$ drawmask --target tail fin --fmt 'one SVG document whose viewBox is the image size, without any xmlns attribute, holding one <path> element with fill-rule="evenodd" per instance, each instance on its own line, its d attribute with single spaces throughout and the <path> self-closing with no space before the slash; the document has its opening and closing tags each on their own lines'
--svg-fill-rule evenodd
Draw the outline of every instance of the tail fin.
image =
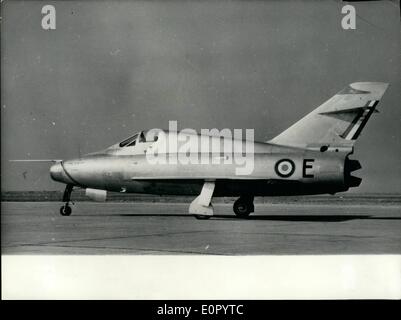
<svg viewBox="0 0 401 320">
<path fill-rule="evenodd" d="M 333 146 L 340 147 L 352 146 L 369 119 L 387 88 L 388 83 L 370 82 L 360 82 L 351 84 L 286 130 L 268 142 L 270 143 L 307 148 L 317 148 Z"/>
</svg>

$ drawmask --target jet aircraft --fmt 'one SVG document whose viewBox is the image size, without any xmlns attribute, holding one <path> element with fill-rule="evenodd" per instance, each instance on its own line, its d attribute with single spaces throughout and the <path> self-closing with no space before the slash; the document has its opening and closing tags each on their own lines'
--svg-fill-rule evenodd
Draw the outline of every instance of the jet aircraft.
<svg viewBox="0 0 401 320">
<path fill-rule="evenodd" d="M 233 206 L 234 214 L 240 218 L 247 218 L 254 210 L 254 196 L 274 196 L 332 194 L 346 191 L 350 188 L 359 186 L 362 179 L 351 174 L 361 168 L 359 161 L 350 158 L 354 151 L 354 144 L 372 114 L 377 111 L 376 107 L 388 87 L 388 83 L 370 82 L 357 82 L 349 85 L 279 135 L 267 142 L 252 142 L 252 153 L 253 169 L 250 174 L 240 175 L 236 173 L 237 163 L 180 163 L 149 163 L 149 152 L 156 149 L 161 150 L 168 139 L 177 138 L 178 132 L 148 130 L 139 132 L 126 139 L 103 150 L 70 160 L 55 160 L 50 169 L 51 179 L 66 184 L 63 199 L 64 204 L 60 209 L 61 216 L 71 215 L 71 193 L 75 187 L 86 189 L 86 195 L 97 201 L 106 201 L 107 192 L 141 193 L 163 195 L 193 195 L 195 198 L 189 206 L 189 213 L 200 219 L 206 219 L 213 216 L 212 198 L 225 196 L 238 197 Z M 200 134 L 184 133 L 191 142 L 200 145 L 205 137 L 210 143 L 223 144 L 224 138 L 217 136 L 204 137 Z M 209 152 L 197 154 L 207 159 L 222 157 L 221 153 Z M 232 143 L 245 151 L 247 141 L 233 138 Z M 153 157 L 172 156 L 172 152 L 179 153 L 179 145 L 176 150 L 165 153 L 152 153 Z"/>
</svg>

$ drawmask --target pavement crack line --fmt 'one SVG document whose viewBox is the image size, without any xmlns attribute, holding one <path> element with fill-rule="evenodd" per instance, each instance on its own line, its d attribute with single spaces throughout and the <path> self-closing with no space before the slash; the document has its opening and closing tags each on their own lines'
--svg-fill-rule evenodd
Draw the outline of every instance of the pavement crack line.
<svg viewBox="0 0 401 320">
<path fill-rule="evenodd" d="M 227 254 L 216 253 L 196 251 L 180 250 L 176 250 L 166 249 L 168 250 L 161 249 L 139 248 L 116 247 L 105 247 L 89 246 L 79 245 L 75 246 L 61 245 L 54 245 L 50 244 L 46 245 L 47 244 L 43 245 L 37 245 L 35 246 L 42 247 L 49 247 L 66 248 L 70 248 L 75 249 L 73 248 L 82 249 L 94 249 L 115 250 L 137 251 L 162 252 L 168 252 L 186 254 L 212 255 L 229 255 Z"/>
<path fill-rule="evenodd" d="M 60 240 L 58 241 L 51 241 L 35 243 L 26 243 L 4 246 L 1 247 L 20 246 L 36 246 L 47 245 L 67 243 L 81 242 L 90 241 L 116 240 L 121 239 L 126 239 L 142 237 L 153 237 L 168 236 L 185 234 L 204 233 L 209 233 L 214 231 L 208 230 L 201 230 L 199 231 L 191 231 L 163 233 L 146 234 L 138 235 L 123 236 L 113 237 L 91 238 L 87 239 Z"/>
</svg>

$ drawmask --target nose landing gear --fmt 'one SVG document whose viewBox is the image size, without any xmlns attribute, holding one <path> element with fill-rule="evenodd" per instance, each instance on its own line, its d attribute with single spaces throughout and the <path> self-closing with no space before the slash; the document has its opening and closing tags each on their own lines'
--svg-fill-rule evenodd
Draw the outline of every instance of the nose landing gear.
<svg viewBox="0 0 401 320">
<path fill-rule="evenodd" d="M 250 214 L 250 213 L 254 212 L 254 206 L 253 202 L 254 198 L 253 196 L 241 196 L 239 199 L 234 202 L 233 208 L 234 212 L 238 218 L 247 218 Z"/>
<path fill-rule="evenodd" d="M 67 184 L 63 195 L 63 202 L 65 202 L 65 205 L 61 206 L 60 209 L 60 214 L 63 216 L 67 216 L 71 215 L 72 211 L 71 207 L 69 205 L 71 201 L 70 202 L 71 194 L 73 189 L 73 185 L 71 184 Z"/>
<path fill-rule="evenodd" d="M 66 204 L 60 207 L 60 214 L 63 216 L 67 216 L 71 215 L 72 211 L 72 210 L 68 203 L 66 203 Z"/>
</svg>

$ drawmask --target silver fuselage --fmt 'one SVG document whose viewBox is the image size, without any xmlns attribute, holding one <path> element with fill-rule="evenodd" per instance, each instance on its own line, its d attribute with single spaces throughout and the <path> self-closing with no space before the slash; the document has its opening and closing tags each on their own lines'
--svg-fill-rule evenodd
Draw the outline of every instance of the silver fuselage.
<svg viewBox="0 0 401 320">
<path fill-rule="evenodd" d="M 90 188 L 118 192 L 181 195 L 195 195 L 199 193 L 205 181 L 215 181 L 216 185 L 214 196 L 239 196 L 248 194 L 256 196 L 295 195 L 333 193 L 345 191 L 352 185 L 347 167 L 348 158 L 350 151 L 334 150 L 323 152 L 316 150 L 312 150 L 281 146 L 259 142 L 253 143 L 253 151 L 252 156 L 253 166 L 251 174 L 243 175 L 237 175 L 238 163 L 233 162 L 229 163 L 225 162 L 224 153 L 205 152 L 199 152 L 196 156 L 204 161 L 183 163 L 179 161 L 170 161 L 166 163 L 150 163 L 147 151 L 164 141 L 138 143 L 135 147 L 122 147 L 115 145 L 102 151 L 86 155 L 80 158 L 60 162 L 52 166 L 50 171 L 52 179 L 64 183 L 84 188 Z M 293 170 L 284 176 L 277 171 L 277 164 L 284 160 L 291 162 Z M 153 156 L 153 160 L 158 157 L 165 157 L 166 154 L 159 153 Z M 245 151 L 245 141 L 234 141 L 233 143 L 242 144 Z M 176 151 L 175 157 L 187 156 Z M 171 151 L 167 156 L 172 158 Z M 221 140 L 217 137 L 210 137 L 214 139 Z"/>
</svg>

